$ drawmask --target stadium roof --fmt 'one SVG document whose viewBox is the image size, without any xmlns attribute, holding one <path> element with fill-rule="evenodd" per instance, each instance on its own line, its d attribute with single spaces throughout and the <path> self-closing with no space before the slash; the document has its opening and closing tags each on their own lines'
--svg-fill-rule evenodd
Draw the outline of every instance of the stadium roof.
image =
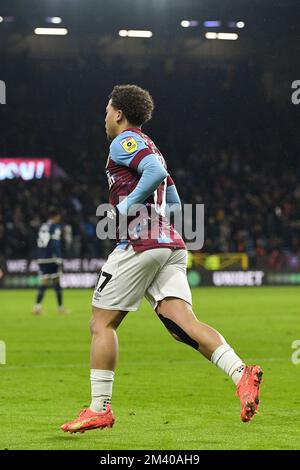
<svg viewBox="0 0 300 470">
<path fill-rule="evenodd" d="M 289 61 L 296 64 L 300 53 L 299 29 L 296 14 L 299 0 L 72 0 L 71 2 L 54 0 L 2 0 L 0 8 L 0 36 L 1 46 L 0 53 L 18 53 L 26 51 L 29 55 L 41 57 L 51 55 L 75 55 L 79 53 L 89 54 L 93 52 L 106 56 L 123 56 L 127 53 L 133 56 L 183 56 L 197 59 L 207 57 L 219 59 L 231 57 L 255 58 L 259 56 L 270 61 Z M 66 28 L 69 34 L 64 37 L 37 37 L 34 33 L 35 28 L 44 28 L 49 26 Z M 150 30 L 154 35 L 149 39 L 133 39 L 119 36 L 119 30 Z M 205 35 L 211 32 L 217 34 L 221 32 L 238 34 L 239 41 L 212 41 L 208 41 L 215 35 Z M 184 28 L 181 25 L 182 20 L 194 20 L 198 23 L 196 27 Z M 46 19 L 50 17 L 60 17 L 62 23 L 49 25 Z M 213 28 L 203 25 L 207 21 L 220 21 L 222 25 Z M 231 25 L 237 22 L 243 22 L 245 27 L 240 29 Z"/>
</svg>

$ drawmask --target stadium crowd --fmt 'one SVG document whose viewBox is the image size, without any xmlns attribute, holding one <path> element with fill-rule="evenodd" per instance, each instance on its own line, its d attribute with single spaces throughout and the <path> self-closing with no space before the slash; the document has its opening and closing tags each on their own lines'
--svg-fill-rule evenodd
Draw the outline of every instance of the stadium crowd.
<svg viewBox="0 0 300 470">
<path fill-rule="evenodd" d="M 113 84 L 125 82 L 137 83 L 149 88 L 155 99 L 157 108 L 153 120 L 145 129 L 158 145 L 167 160 L 169 170 L 175 181 L 183 203 L 203 203 L 205 207 L 205 252 L 246 252 L 253 266 L 264 264 L 276 269 L 300 269 L 300 169 L 296 134 L 286 120 L 285 111 L 266 101 L 262 87 L 257 81 L 257 74 L 250 74 L 246 66 L 241 71 L 233 68 L 196 70 L 188 64 L 175 74 L 167 67 L 156 80 L 148 78 L 147 69 L 128 70 L 124 67 L 115 79 L 115 64 L 105 64 L 93 57 L 86 61 L 80 60 L 63 63 L 33 62 L 19 58 L 23 80 L 15 73 L 16 65 L 9 64 L 5 69 L 15 90 L 12 106 L 5 107 L 5 122 L 1 130 L 0 157 L 50 157 L 65 170 L 67 176 L 61 179 L 32 181 L 13 180 L 0 182 L 0 254 L 7 258 L 33 257 L 37 231 L 40 225 L 47 217 L 47 209 L 52 205 L 60 207 L 63 215 L 64 255 L 68 257 L 90 257 L 105 256 L 110 250 L 110 243 L 97 240 L 95 227 L 97 223 L 96 208 L 101 202 L 106 202 L 108 193 L 104 170 L 108 149 L 103 124 L 106 101 Z M 245 88 L 252 91 L 247 97 L 242 94 Z M 177 92 L 179 85 L 186 93 Z"/>
<path fill-rule="evenodd" d="M 219 155 L 213 152 L 204 154 L 191 153 L 185 163 L 185 167 L 181 167 L 172 172 L 183 202 L 190 203 L 203 203 L 205 207 L 205 241 L 204 252 L 246 252 L 256 267 L 268 259 L 268 264 L 274 268 L 284 268 L 298 269 L 300 265 L 300 248 L 299 243 L 300 221 L 300 185 L 296 175 L 288 170 L 280 177 L 280 181 L 273 175 L 263 172 L 254 172 L 250 165 L 244 165 L 239 154 L 236 150 L 233 154 L 224 152 Z M 71 178 L 56 180 L 43 180 L 28 182 L 18 180 L 1 182 L 0 187 L 0 252 L 9 258 L 33 257 L 36 237 L 38 228 L 47 217 L 47 209 L 52 205 L 62 208 L 64 229 L 64 256 L 75 257 L 94 257 L 106 255 L 110 248 L 109 243 L 98 241 L 96 234 L 96 207 L 102 202 L 107 202 L 106 180 L 101 176 L 104 166 L 99 164 L 99 182 L 77 181 Z"/>
</svg>

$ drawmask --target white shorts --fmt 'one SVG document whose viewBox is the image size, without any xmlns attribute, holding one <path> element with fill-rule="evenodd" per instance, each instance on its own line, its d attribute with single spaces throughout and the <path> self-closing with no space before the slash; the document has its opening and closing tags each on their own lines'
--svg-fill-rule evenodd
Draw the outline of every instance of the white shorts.
<svg viewBox="0 0 300 470">
<path fill-rule="evenodd" d="M 92 301 L 92 305 L 99 308 L 115 310 L 130 311 L 137 311 L 144 296 L 145 296 L 155 310 L 158 301 L 162 300 L 167 297 L 174 297 L 182 299 L 192 305 L 192 300 L 191 293 L 186 274 L 187 266 L 187 251 L 183 249 L 177 250 L 173 250 L 169 248 L 160 248 L 150 249 L 143 252 L 135 252 L 131 246 L 126 250 L 117 248 L 110 254 L 99 275 L 95 288 Z"/>
</svg>

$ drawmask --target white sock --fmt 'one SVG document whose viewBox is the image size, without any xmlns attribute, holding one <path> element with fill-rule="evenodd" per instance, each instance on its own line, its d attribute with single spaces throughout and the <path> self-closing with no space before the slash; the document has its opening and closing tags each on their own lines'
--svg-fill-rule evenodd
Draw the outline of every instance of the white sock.
<svg viewBox="0 0 300 470">
<path fill-rule="evenodd" d="M 237 368 L 233 373 L 231 377 L 233 381 L 235 384 L 236 385 L 238 384 L 243 374 L 243 372 L 246 366 L 247 365 L 243 364 Z"/>
<path fill-rule="evenodd" d="M 91 369 L 90 373 L 92 401 L 91 402 L 90 409 L 95 412 L 99 412 L 106 411 L 107 404 L 111 402 L 113 382 L 114 378 L 114 371 L 95 369 Z"/>
<path fill-rule="evenodd" d="M 229 376 L 232 378 L 233 382 L 237 385 L 242 376 L 245 365 L 243 361 L 239 358 L 231 347 L 226 342 L 216 349 L 212 355 L 211 360 L 214 364 L 222 370 Z"/>
</svg>

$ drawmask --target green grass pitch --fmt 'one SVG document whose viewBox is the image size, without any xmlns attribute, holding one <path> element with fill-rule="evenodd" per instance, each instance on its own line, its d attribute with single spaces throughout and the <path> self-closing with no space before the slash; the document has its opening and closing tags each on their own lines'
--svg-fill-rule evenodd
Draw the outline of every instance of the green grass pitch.
<svg viewBox="0 0 300 470">
<path fill-rule="evenodd" d="M 138 312 L 130 313 L 119 328 L 120 357 L 114 385 L 113 408 L 116 418 L 114 429 L 96 430 L 74 435 L 64 434 L 60 429 L 61 424 L 75 417 L 79 410 L 90 403 L 89 362 L 89 331 L 90 305 L 92 290 L 65 290 L 65 304 L 73 310 L 70 316 L 58 316 L 53 291 L 47 292 L 45 302 L 46 316 L 34 317 L 31 313 L 35 292 L 22 290 L 14 291 L 0 291 L 0 340 L 5 341 L 7 350 L 7 365 L 0 365 L 0 394 L 1 426 L 0 449 L 90 449 L 106 450 L 119 449 L 197 449 L 300 449 L 299 423 L 300 419 L 300 365 L 293 365 L 291 361 L 293 340 L 300 339 L 300 288 L 266 287 L 262 288 L 201 288 L 193 290 L 194 309 L 199 319 L 217 328 L 247 363 L 259 363 L 265 371 L 260 412 L 251 423 L 241 423 L 239 416 L 239 403 L 232 383 L 223 373 L 190 347 L 174 341 L 145 300 Z"/>
</svg>

